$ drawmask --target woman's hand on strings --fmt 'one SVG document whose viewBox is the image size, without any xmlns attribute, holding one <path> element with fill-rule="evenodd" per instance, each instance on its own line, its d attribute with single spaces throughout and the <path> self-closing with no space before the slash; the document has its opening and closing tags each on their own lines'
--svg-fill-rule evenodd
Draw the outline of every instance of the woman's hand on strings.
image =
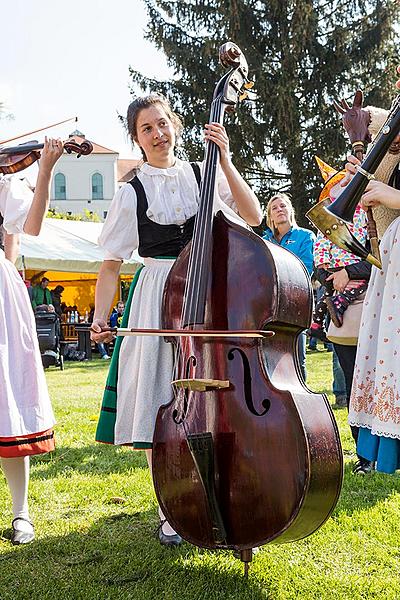
<svg viewBox="0 0 400 600">
<path fill-rule="evenodd" d="M 106 331 L 108 332 L 102 332 L 102 329 L 108 326 L 106 321 L 103 319 L 94 319 L 91 325 L 90 329 L 91 333 L 90 334 L 91 340 L 97 343 L 106 343 L 111 341 L 115 338 L 115 334 L 112 332 Z"/>
<path fill-rule="evenodd" d="M 215 143 L 218 147 L 220 151 L 220 162 L 222 167 L 231 160 L 230 153 L 229 143 L 229 139 L 224 126 L 218 123 L 214 122 L 205 125 L 204 136 L 206 141 L 211 141 Z"/>
<path fill-rule="evenodd" d="M 60 158 L 63 152 L 63 144 L 60 139 L 50 138 L 45 137 L 44 146 L 41 152 L 40 165 L 40 170 L 46 170 L 51 171 L 59 158 Z"/>
</svg>

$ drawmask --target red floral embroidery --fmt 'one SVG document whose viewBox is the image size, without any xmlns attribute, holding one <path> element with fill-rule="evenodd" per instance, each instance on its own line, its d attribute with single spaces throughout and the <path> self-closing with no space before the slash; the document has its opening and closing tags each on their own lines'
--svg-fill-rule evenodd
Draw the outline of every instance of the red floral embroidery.
<svg viewBox="0 0 400 600">
<path fill-rule="evenodd" d="M 381 382 L 381 390 L 373 386 L 373 382 L 369 382 L 366 386 L 362 383 L 353 387 L 351 402 L 353 410 L 358 413 L 363 412 L 369 415 L 372 415 L 382 422 L 386 422 L 391 421 L 396 424 L 400 424 L 400 406 L 396 405 L 400 397 L 398 392 L 395 393 L 393 386 Z"/>
</svg>

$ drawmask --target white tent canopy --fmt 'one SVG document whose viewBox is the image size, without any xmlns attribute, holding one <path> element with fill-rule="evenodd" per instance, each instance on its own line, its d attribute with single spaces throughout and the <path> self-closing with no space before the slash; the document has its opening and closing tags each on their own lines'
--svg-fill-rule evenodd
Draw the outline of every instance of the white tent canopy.
<svg viewBox="0 0 400 600">
<path fill-rule="evenodd" d="M 103 250 L 96 244 L 103 224 L 90 222 L 55 219 L 45 219 L 43 227 L 39 236 L 35 237 L 25 234 L 21 235 L 21 248 L 17 263 L 17 268 L 31 270 L 88 273 L 97 273 L 103 260 Z M 133 274 L 143 262 L 136 251 L 134 255 L 129 261 L 125 261 L 121 267 L 121 274 Z"/>
</svg>

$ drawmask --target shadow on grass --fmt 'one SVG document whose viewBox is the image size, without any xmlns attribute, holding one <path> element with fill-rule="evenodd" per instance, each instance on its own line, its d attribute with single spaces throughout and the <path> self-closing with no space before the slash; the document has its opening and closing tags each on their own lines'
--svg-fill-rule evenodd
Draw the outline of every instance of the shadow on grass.
<svg viewBox="0 0 400 600">
<path fill-rule="evenodd" d="M 382 473 L 373 472 L 362 476 L 353 474 L 352 470 L 354 463 L 353 462 L 345 464 L 345 473 L 341 495 L 334 514 L 343 512 L 350 516 L 354 513 L 368 509 L 383 501 L 394 494 L 400 494 L 400 478 L 399 474 L 389 475 Z"/>
<path fill-rule="evenodd" d="M 43 537 L 26 546 L 3 550 L 6 541 L 0 544 L 0 587 L 2 600 L 24 600 L 30 598 L 82 599 L 89 600 L 102 598 L 122 600 L 135 597 L 141 600 L 176 599 L 196 600 L 201 598 L 216 599 L 266 600 L 270 596 L 263 590 L 250 569 L 250 579 L 244 579 L 242 563 L 234 558 L 231 551 L 205 551 L 185 543 L 180 548 L 165 548 L 160 545 L 155 535 L 156 519 L 154 510 L 132 515 L 121 513 L 96 521 L 88 531 L 76 531 L 63 535 Z"/>
<path fill-rule="evenodd" d="M 78 473 L 99 474 L 122 473 L 137 468 L 142 468 L 147 466 L 146 458 L 144 452 L 134 451 L 122 451 L 115 446 L 97 443 L 78 448 L 70 447 L 57 447 L 55 451 L 51 453 L 32 457 L 32 466 L 31 479 L 51 479 L 63 474 L 64 471 L 74 471 Z"/>
<path fill-rule="evenodd" d="M 55 479 L 73 471 L 80 474 L 93 475 L 123 474 L 136 469 L 148 468 L 144 452 L 122 450 L 114 446 L 95 443 L 81 448 L 67 447 L 57 447 L 56 451 L 50 454 L 32 457 L 31 480 L 46 480 Z M 400 494 L 400 475 L 388 475 L 374 472 L 365 476 L 353 475 L 352 470 L 354 462 L 345 463 L 345 475 L 340 498 L 334 514 L 344 512 L 348 515 L 367 509 L 381 502 L 394 493 Z"/>
<path fill-rule="evenodd" d="M 87 372 L 90 368 L 90 371 L 105 370 L 106 367 L 109 366 L 110 361 L 106 361 L 99 359 L 94 359 L 90 361 L 64 361 L 64 371 L 79 372 L 85 371 Z M 46 369 L 46 373 L 54 373 L 61 370 L 58 368 L 52 368 L 54 367 Z"/>
</svg>

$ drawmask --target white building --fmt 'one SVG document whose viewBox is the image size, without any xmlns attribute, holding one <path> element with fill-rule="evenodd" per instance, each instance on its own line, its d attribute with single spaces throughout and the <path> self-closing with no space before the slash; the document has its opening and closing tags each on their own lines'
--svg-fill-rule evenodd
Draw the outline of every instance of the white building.
<svg viewBox="0 0 400 600">
<path fill-rule="evenodd" d="M 50 207 L 58 212 L 76 214 L 83 213 L 85 209 L 97 214 L 103 221 L 106 217 L 109 206 L 114 194 L 122 183 L 130 180 L 135 174 L 139 161 L 132 159 L 119 159 L 117 152 L 92 142 L 93 146 L 93 152 L 78 159 L 76 153 L 69 154 L 65 152 L 56 165 L 51 186 L 51 194 Z M 74 131 L 69 137 L 79 143 L 85 139 L 85 135 L 78 131 Z"/>
</svg>

